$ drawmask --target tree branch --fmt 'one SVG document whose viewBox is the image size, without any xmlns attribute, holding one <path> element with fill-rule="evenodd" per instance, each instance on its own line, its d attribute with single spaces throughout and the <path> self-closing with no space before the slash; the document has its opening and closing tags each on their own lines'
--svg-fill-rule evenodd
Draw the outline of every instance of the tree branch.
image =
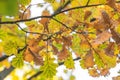
<svg viewBox="0 0 120 80">
<path fill-rule="evenodd" d="M 86 4 L 87 7 L 88 5 L 90 1 L 91 0 L 88 0 Z"/>
<path fill-rule="evenodd" d="M 28 19 L 21 20 L 11 21 L 0 22 L 0 24 L 14 24 L 22 22 L 25 22 L 37 19 L 42 18 L 49 18 L 54 17 L 52 16 L 38 16 L 36 17 L 35 17 Z M 92 4 L 94 5 L 89 5 L 85 6 L 87 5 L 83 6 L 79 6 L 71 8 L 61 11 L 58 13 L 57 13 L 54 15 L 55 16 L 59 14 L 73 10 L 83 8 L 92 7 L 104 5 L 108 5 L 106 4 Z M 120 1 L 118 1 L 115 3 L 120 3 Z"/>
<path fill-rule="evenodd" d="M 83 8 L 92 7 L 104 5 L 107 5 L 107 3 L 105 4 L 95 4 L 89 5 L 85 6 L 87 5 L 83 6 L 79 6 L 67 9 L 62 11 L 57 14 L 56 15 L 66 12 L 77 9 Z M 120 1 L 116 1 L 116 3 L 120 3 Z"/>
<path fill-rule="evenodd" d="M 31 80 L 35 77 L 36 77 L 42 73 L 42 71 L 38 71 L 37 73 L 33 75 L 29 78 L 26 80 Z M 72 60 L 74 61 L 76 61 L 82 58 L 78 57 L 74 59 Z M 64 64 L 64 62 L 57 63 L 60 65 L 58 66 L 60 66 Z"/>
<path fill-rule="evenodd" d="M 35 17 L 28 19 L 21 20 L 11 21 L 0 22 L 0 24 L 14 24 L 22 22 L 25 22 L 37 19 L 42 18 L 51 18 L 51 16 L 39 16 Z"/>
<path fill-rule="evenodd" d="M 0 80 L 4 80 L 5 77 L 11 73 L 11 71 L 13 71 L 15 69 L 12 65 L 11 67 L 7 69 L 6 67 L 1 73 L 0 71 Z"/>
<path fill-rule="evenodd" d="M 0 58 L 0 62 L 8 58 L 10 56 L 4 55 L 1 57 Z"/>
</svg>

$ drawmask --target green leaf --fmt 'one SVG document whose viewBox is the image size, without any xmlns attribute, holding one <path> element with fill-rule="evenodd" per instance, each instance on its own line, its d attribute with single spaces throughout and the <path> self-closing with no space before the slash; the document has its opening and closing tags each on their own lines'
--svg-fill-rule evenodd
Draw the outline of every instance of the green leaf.
<svg viewBox="0 0 120 80">
<path fill-rule="evenodd" d="M 16 41 L 12 40 L 7 40 L 3 42 L 3 49 L 6 55 L 16 54 L 17 52 L 17 45 Z"/>
<path fill-rule="evenodd" d="M 6 32 L 0 29 L 0 38 L 1 40 L 5 39 L 7 34 L 6 33 Z"/>
<path fill-rule="evenodd" d="M 12 16 L 17 14 L 18 12 L 18 7 L 17 0 L 11 0 L 13 1 L 9 0 L 1 0 L 0 3 L 0 15 L 7 15 Z"/>
<path fill-rule="evenodd" d="M 56 0 L 43 0 L 46 2 L 52 3 Z"/>
<path fill-rule="evenodd" d="M 47 55 L 45 59 L 44 65 L 42 66 L 41 66 L 40 70 L 43 71 L 41 75 L 42 76 L 44 76 L 46 78 L 53 78 L 54 74 L 55 76 L 57 71 L 56 69 L 58 66 L 55 62 L 54 64 L 54 60 L 51 58 L 49 58 L 51 57 Z"/>
<path fill-rule="evenodd" d="M 26 6 L 26 5 L 30 4 L 31 0 L 19 0 L 19 3 Z"/>
<path fill-rule="evenodd" d="M 85 61 L 82 59 L 78 62 L 80 62 L 80 66 L 84 69 L 86 69 L 85 65 Z"/>
<path fill-rule="evenodd" d="M 23 60 L 23 56 L 21 52 L 19 55 L 18 53 L 14 59 L 13 57 L 12 64 L 13 66 L 19 68 L 20 68 L 24 65 Z"/>
<path fill-rule="evenodd" d="M 53 42 L 53 44 L 60 52 L 62 49 L 63 45 L 59 43 Z"/>
<path fill-rule="evenodd" d="M 95 64 L 96 64 L 98 68 L 103 68 L 104 66 L 104 64 L 102 60 L 98 54 L 96 53 L 93 54 L 95 60 Z"/>
<path fill-rule="evenodd" d="M 72 47 L 73 51 L 75 51 L 77 53 L 81 52 L 80 49 L 80 44 L 81 40 L 79 36 L 80 35 L 75 34 L 73 35 L 73 39 L 72 44 L 73 42 Z"/>
<path fill-rule="evenodd" d="M 64 64 L 66 67 L 66 68 L 73 69 L 74 67 L 74 62 L 71 54 L 65 61 Z"/>
</svg>

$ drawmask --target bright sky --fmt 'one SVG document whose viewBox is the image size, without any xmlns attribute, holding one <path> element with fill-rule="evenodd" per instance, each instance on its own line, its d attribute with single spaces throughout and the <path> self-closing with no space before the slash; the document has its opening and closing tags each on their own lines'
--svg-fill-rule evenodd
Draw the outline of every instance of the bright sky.
<svg viewBox="0 0 120 80">
<path fill-rule="evenodd" d="M 110 70 L 110 75 L 105 77 L 102 76 L 97 78 L 92 78 L 94 77 L 89 76 L 88 71 L 81 68 L 79 62 L 80 61 L 75 61 L 75 70 L 68 70 L 67 74 L 64 73 L 64 69 L 66 69 L 64 65 L 63 67 L 63 65 L 57 68 L 57 72 L 58 71 L 56 75 L 59 77 L 62 76 L 64 80 L 69 80 L 69 77 L 72 72 L 72 75 L 74 75 L 76 79 L 77 80 L 112 80 L 112 76 L 113 77 L 118 75 L 118 71 L 120 70 L 120 64 L 118 64 L 115 68 L 111 69 Z M 42 8 L 43 7 L 32 6 L 31 9 L 32 13 L 32 17 L 39 16 L 41 15 L 41 11 L 45 9 L 43 8 L 46 8 L 49 4 L 46 5 L 46 6 Z M 43 3 L 45 2 L 42 0 L 32 0 L 32 3 L 30 4 Z M 8 80 L 10 80 L 10 76 L 9 79 L 5 79 Z M 48 8 L 51 9 L 51 7 Z"/>
</svg>

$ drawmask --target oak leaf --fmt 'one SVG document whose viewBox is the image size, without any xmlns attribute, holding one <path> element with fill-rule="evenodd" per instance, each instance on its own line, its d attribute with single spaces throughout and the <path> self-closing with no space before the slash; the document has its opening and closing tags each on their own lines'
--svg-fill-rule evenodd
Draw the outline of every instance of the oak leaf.
<svg viewBox="0 0 120 80">
<path fill-rule="evenodd" d="M 89 51 L 88 52 L 84 58 L 85 67 L 88 68 L 95 66 L 94 65 L 93 57 L 92 52 L 91 50 Z"/>
<path fill-rule="evenodd" d="M 109 6 L 115 10 L 117 10 L 116 3 L 115 5 L 116 1 L 117 0 L 107 0 L 107 2 L 108 6 Z"/>
<path fill-rule="evenodd" d="M 99 46 L 97 45 L 101 44 L 106 41 L 109 40 L 112 35 L 111 33 L 107 31 L 104 31 L 98 35 L 96 39 L 92 41 L 92 45 L 95 46 Z"/>
<path fill-rule="evenodd" d="M 89 69 L 88 71 L 90 75 L 90 76 L 95 77 L 99 77 L 99 74 L 96 69 L 92 68 L 94 69 Z"/>
<path fill-rule="evenodd" d="M 68 56 L 69 58 L 69 53 L 64 45 L 63 48 L 58 54 L 58 59 L 61 60 L 65 60 Z"/>
<path fill-rule="evenodd" d="M 85 11 L 84 20 L 86 20 L 92 13 L 92 12 L 88 10 L 89 11 Z"/>
</svg>

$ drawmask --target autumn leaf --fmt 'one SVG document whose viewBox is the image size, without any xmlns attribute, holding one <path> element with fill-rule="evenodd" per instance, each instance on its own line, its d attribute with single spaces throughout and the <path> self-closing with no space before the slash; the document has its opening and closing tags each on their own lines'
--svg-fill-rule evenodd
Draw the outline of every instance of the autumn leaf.
<svg viewBox="0 0 120 80">
<path fill-rule="evenodd" d="M 115 5 L 116 1 L 115 3 L 116 0 L 107 0 L 107 2 L 108 6 L 109 6 L 115 10 L 117 10 L 116 3 Z"/>
<path fill-rule="evenodd" d="M 100 71 L 100 73 L 102 76 L 107 76 L 109 73 L 109 69 L 107 68 L 103 69 Z"/>
<path fill-rule="evenodd" d="M 64 64 L 66 67 L 66 68 L 73 69 L 74 69 L 74 62 L 71 54 L 70 52 L 70 56 L 65 59 Z"/>
<path fill-rule="evenodd" d="M 86 68 L 89 68 L 94 66 L 93 55 L 91 50 L 89 51 L 88 52 L 84 58 L 83 57 L 84 61 L 84 64 Z"/>
<path fill-rule="evenodd" d="M 115 77 L 112 77 L 113 80 L 120 80 L 120 76 L 119 75 Z"/>
<path fill-rule="evenodd" d="M 103 31 L 103 32 L 99 34 L 95 40 L 93 40 L 92 45 L 95 46 L 99 46 L 97 45 L 101 44 L 106 41 L 109 40 L 110 37 L 112 36 L 110 32 L 106 31 Z"/>
<path fill-rule="evenodd" d="M 63 48 L 57 55 L 59 60 L 65 60 L 68 56 L 69 58 L 69 53 L 65 46 L 63 46 Z"/>
<path fill-rule="evenodd" d="M 101 14 L 103 19 L 105 24 L 106 24 L 106 28 L 110 28 L 111 23 L 110 19 L 111 20 L 109 16 L 106 12 L 107 11 L 103 11 L 102 9 Z"/>
<path fill-rule="evenodd" d="M 63 41 L 65 46 L 71 46 L 72 44 L 71 37 L 69 36 L 70 37 L 66 37 L 62 36 Z"/>
<path fill-rule="evenodd" d="M 44 26 L 44 30 L 47 30 L 49 33 L 48 24 L 49 18 L 42 18 L 39 22 Z M 48 10 L 45 10 L 42 12 L 42 16 L 50 16 L 50 14 Z"/>
<path fill-rule="evenodd" d="M 90 76 L 95 77 L 99 77 L 99 74 L 96 69 L 92 68 L 94 69 L 89 69 L 88 71 L 90 75 Z"/>
<path fill-rule="evenodd" d="M 112 38 L 115 40 L 116 44 L 120 45 L 120 37 L 118 33 L 113 29 L 109 29 L 111 30 Z"/>
<path fill-rule="evenodd" d="M 85 11 L 84 20 L 85 20 L 93 13 L 91 11 Z"/>
<path fill-rule="evenodd" d="M 46 78 L 52 78 L 56 73 L 57 72 L 56 69 L 58 65 L 52 61 L 54 61 L 54 59 L 52 57 L 51 59 L 49 55 L 47 55 L 45 59 L 44 65 L 42 66 L 41 66 L 40 70 L 43 71 L 41 75 L 42 76 Z"/>
</svg>

